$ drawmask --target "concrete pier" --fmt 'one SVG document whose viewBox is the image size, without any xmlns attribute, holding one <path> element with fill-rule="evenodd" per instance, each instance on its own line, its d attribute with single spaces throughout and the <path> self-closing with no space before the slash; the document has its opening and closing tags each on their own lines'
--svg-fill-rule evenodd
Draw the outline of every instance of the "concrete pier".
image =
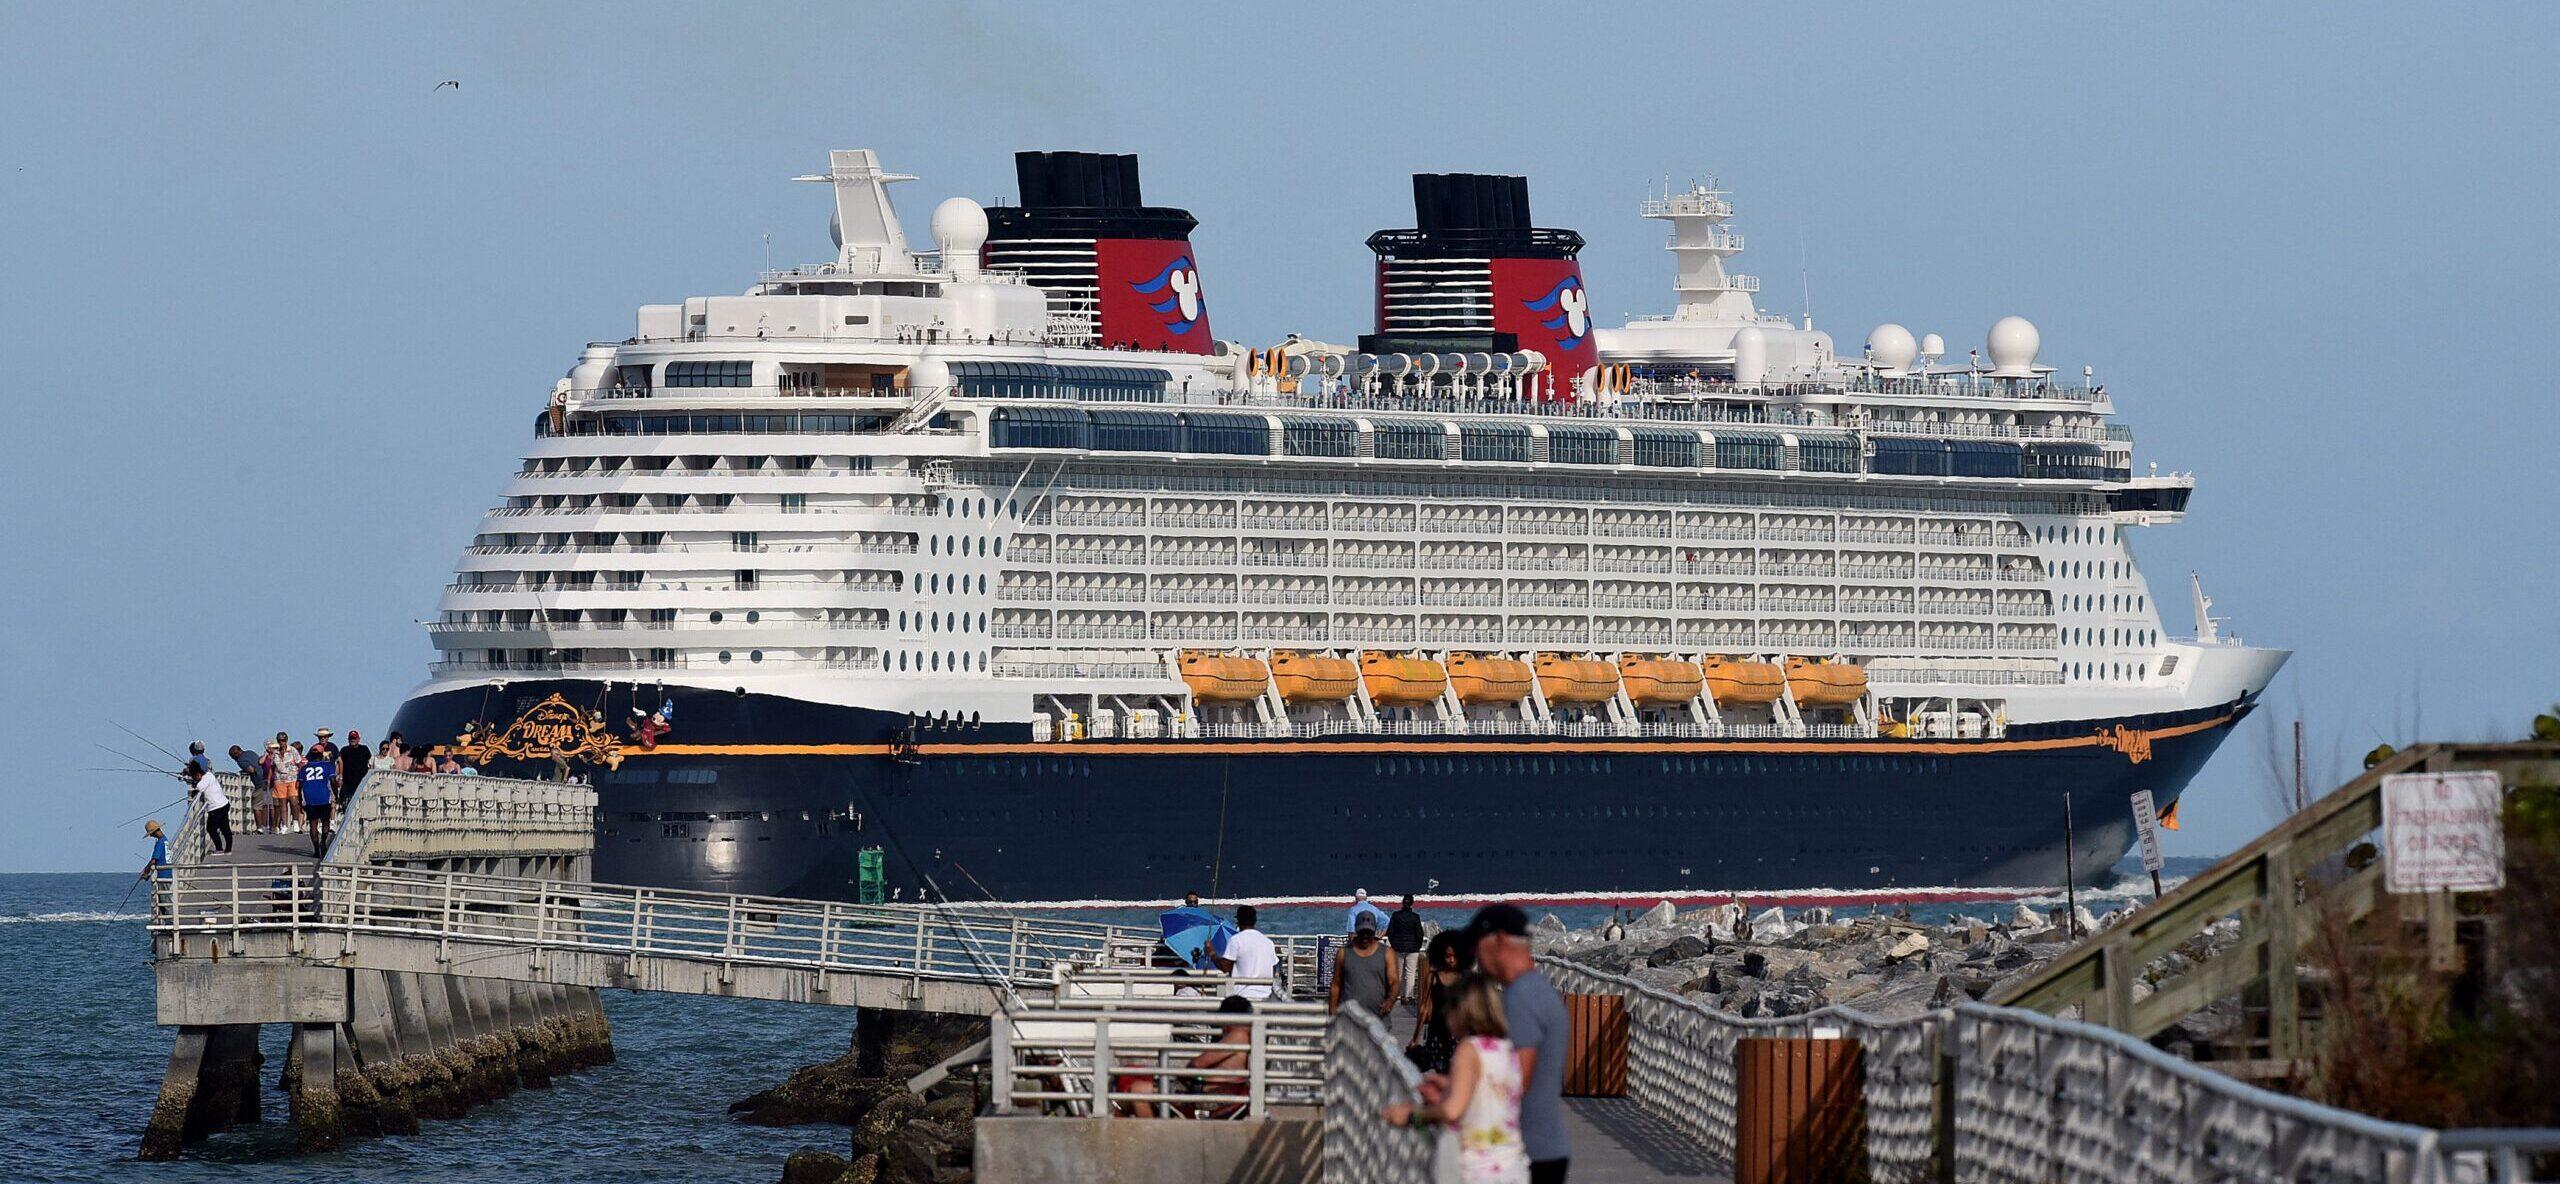
<svg viewBox="0 0 2560 1184">
<path fill-rule="evenodd" d="M 261 1031 L 271 1024 L 291 1032 L 279 1078 L 299 1147 L 324 1151 L 359 1137 L 416 1132 L 422 1120 L 451 1119 L 519 1088 L 547 1088 L 557 1076 L 613 1060 L 610 1029 L 592 988 L 349 965 L 325 939 L 289 931 L 217 936 L 180 930 L 155 934 L 159 1021 L 175 1031 L 168 1068 L 139 1152 L 144 1160 L 174 1159 L 186 1144 L 261 1118 Z M 378 772 L 367 779 L 326 862 L 338 866 L 394 862 L 403 867 L 584 881 L 592 847 L 592 791 L 579 786 Z M 180 880 L 241 875 L 248 866 L 315 863 L 304 835 L 242 835 L 226 860 L 206 860 L 192 818 L 176 854 Z M 317 916 L 321 902 L 279 900 L 273 911 Z M 264 872 L 247 889 L 265 892 Z"/>
</svg>

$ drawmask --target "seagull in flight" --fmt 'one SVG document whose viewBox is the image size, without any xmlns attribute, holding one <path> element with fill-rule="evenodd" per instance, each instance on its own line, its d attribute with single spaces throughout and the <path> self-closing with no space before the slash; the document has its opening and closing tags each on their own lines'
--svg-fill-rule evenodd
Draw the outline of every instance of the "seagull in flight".
<svg viewBox="0 0 2560 1184">
<path fill-rule="evenodd" d="M 460 84 L 458 80 L 445 80 L 435 85 L 430 92 L 451 88 L 458 91 Z"/>
</svg>

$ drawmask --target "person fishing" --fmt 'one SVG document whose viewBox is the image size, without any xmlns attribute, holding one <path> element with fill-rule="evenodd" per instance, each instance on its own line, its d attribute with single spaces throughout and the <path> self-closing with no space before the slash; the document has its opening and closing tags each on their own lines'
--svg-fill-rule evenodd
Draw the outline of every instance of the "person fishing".
<svg viewBox="0 0 2560 1184">
<path fill-rule="evenodd" d="M 166 836 L 162 823 L 155 818 L 144 823 L 144 833 L 153 840 L 150 854 L 136 880 L 157 879 L 167 882 L 172 876 Z"/>
<path fill-rule="evenodd" d="M 232 803 L 217 777 L 208 764 L 194 773 L 188 796 L 199 801 L 204 811 L 205 833 L 210 855 L 229 855 L 233 847 L 233 830 L 230 819 Z"/>
</svg>

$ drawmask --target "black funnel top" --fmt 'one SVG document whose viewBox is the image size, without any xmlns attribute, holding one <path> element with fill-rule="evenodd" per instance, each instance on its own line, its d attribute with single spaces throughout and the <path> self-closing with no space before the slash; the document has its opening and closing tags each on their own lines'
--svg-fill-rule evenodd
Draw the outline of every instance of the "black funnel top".
<svg viewBox="0 0 2560 1184">
<path fill-rule="evenodd" d="M 1017 179 L 1022 205 L 1028 208 L 1134 208 L 1143 206 L 1136 155 L 1059 151 L 1016 153 Z"/>
<path fill-rule="evenodd" d="M 1136 155 L 1068 151 L 1033 152 L 1016 153 L 1017 180 L 1021 201 L 1017 207 L 989 207 L 990 242 L 1033 237 L 1117 237 L 1167 240 L 1187 238 L 1197 221 L 1185 210 L 1144 205 Z"/>
<path fill-rule="evenodd" d="M 1467 229 L 1526 229 L 1532 226 L 1526 177 L 1462 173 L 1458 174 L 1416 174 L 1412 177 L 1416 215 L 1416 228 L 1426 232 Z"/>
<path fill-rule="evenodd" d="M 1425 174 L 1412 176 L 1416 218 L 1414 227 L 1378 231 L 1366 242 L 1381 257 L 1418 258 L 1483 255 L 1520 258 L 1573 258 L 1585 241 L 1575 231 L 1536 227 L 1532 225 L 1526 177 L 1465 173 Z"/>
</svg>

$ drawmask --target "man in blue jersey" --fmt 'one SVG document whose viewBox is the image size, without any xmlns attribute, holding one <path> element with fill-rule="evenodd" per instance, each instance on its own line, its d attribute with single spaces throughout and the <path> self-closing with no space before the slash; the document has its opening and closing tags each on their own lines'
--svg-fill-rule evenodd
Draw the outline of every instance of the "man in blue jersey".
<svg viewBox="0 0 2560 1184">
<path fill-rule="evenodd" d="M 336 802 L 335 794 L 338 769 L 338 751 L 326 738 L 328 733 L 324 728 L 321 740 L 307 750 L 300 772 L 301 799 L 316 858 L 323 855 L 333 834 L 332 812 Z"/>
</svg>

